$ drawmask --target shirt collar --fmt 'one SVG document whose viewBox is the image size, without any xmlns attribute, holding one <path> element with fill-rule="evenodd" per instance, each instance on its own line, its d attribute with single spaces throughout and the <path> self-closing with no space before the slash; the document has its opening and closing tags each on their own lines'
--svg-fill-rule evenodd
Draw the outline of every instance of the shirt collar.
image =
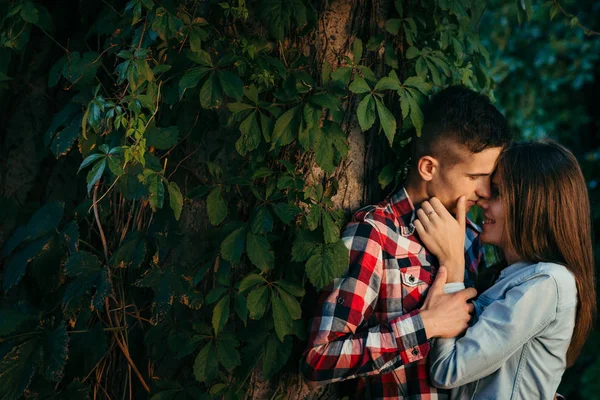
<svg viewBox="0 0 600 400">
<path fill-rule="evenodd" d="M 524 261 L 521 261 L 514 263 L 507 267 L 502 270 L 498 278 L 498 280 L 502 279 L 507 276 L 526 266 L 530 264 L 530 263 Z"/>
<path fill-rule="evenodd" d="M 415 228 L 413 223 L 416 217 L 415 208 L 404 186 L 397 192 L 393 195 L 392 195 L 389 202 L 392 210 L 397 219 L 401 222 L 400 227 L 402 236 L 409 236 L 414 234 Z"/>
</svg>

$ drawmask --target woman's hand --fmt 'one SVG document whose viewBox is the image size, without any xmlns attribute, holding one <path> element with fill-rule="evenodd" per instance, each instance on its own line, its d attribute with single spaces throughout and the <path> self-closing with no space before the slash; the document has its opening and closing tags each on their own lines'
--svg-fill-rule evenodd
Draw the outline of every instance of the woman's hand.
<svg viewBox="0 0 600 400">
<path fill-rule="evenodd" d="M 456 219 L 452 216 L 438 199 L 434 197 L 428 201 L 424 201 L 421 205 L 421 209 L 417 210 L 417 219 L 414 224 L 421 240 L 428 250 L 437 257 L 441 266 L 445 266 L 448 270 L 448 277 L 447 282 L 462 282 L 464 279 L 464 247 L 466 224 L 466 197 L 458 198 Z"/>
</svg>

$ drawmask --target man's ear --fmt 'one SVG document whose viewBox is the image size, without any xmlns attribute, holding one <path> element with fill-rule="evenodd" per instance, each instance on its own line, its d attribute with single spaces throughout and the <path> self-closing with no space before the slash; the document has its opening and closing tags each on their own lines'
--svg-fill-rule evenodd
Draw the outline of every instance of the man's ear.
<svg viewBox="0 0 600 400">
<path fill-rule="evenodd" d="M 418 161 L 417 166 L 417 170 L 419 174 L 424 181 L 431 181 L 433 178 L 439 167 L 439 163 L 437 159 L 431 156 L 426 155 L 421 157 Z"/>
</svg>

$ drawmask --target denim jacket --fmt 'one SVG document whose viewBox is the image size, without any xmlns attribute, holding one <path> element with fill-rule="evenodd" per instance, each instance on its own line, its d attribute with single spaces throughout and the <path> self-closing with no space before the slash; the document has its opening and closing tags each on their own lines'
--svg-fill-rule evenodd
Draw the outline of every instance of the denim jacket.
<svg viewBox="0 0 600 400">
<path fill-rule="evenodd" d="M 563 266 L 551 263 L 532 264 L 520 262 L 505 268 L 493 286 L 481 294 L 475 302 L 475 313 L 474 322 L 464 336 L 451 339 L 435 339 L 430 356 L 430 371 L 433 384 L 441 388 L 452 388 L 452 399 L 552 399 L 566 367 L 566 355 L 575 324 L 577 301 L 577 291 L 574 276 Z M 455 283 L 444 288 L 448 292 L 460 289 Z"/>
</svg>

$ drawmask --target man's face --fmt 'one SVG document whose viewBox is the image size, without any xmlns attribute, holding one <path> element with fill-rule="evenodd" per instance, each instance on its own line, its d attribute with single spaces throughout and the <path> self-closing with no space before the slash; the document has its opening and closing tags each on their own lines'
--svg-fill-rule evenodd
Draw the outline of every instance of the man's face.
<svg viewBox="0 0 600 400">
<path fill-rule="evenodd" d="M 455 212 L 458 197 L 465 196 L 467 200 L 467 212 L 480 198 L 487 199 L 490 195 L 490 178 L 495 169 L 496 163 L 502 149 L 499 147 L 486 149 L 478 153 L 472 153 L 462 146 L 450 142 L 445 150 L 454 154 L 454 162 L 444 162 L 445 159 L 451 159 L 451 157 L 439 157 L 439 166 L 429 185 L 429 195 L 437 197 L 451 213 Z"/>
</svg>

